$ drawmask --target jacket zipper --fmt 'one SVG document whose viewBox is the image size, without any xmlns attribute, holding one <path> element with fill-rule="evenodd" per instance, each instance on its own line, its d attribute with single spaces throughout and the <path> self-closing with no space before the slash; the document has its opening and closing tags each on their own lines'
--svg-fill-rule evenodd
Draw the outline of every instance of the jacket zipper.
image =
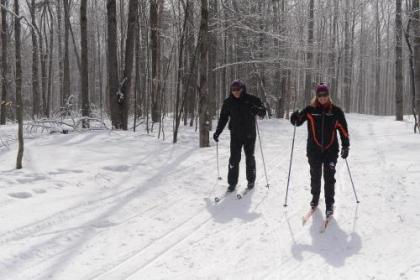
<svg viewBox="0 0 420 280">
<path fill-rule="evenodd" d="M 322 152 L 324 152 L 324 128 L 325 116 L 325 112 L 326 111 L 322 110 L 322 118 L 321 133 L 321 138 Z"/>
</svg>

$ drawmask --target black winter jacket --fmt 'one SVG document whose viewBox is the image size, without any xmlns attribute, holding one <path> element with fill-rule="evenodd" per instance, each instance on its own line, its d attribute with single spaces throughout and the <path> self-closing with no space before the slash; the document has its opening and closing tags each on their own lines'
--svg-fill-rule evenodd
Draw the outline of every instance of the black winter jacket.
<svg viewBox="0 0 420 280">
<path fill-rule="evenodd" d="M 266 113 L 266 109 L 261 101 L 258 97 L 248 94 L 245 92 L 241 94 L 240 98 L 235 98 L 232 94 L 224 100 L 221 111 L 216 131 L 217 136 L 221 134 L 227 123 L 229 120 L 229 128 L 233 137 L 241 139 L 254 138 L 256 137 L 255 119 L 255 115 L 262 117 L 264 117 Z"/>
<path fill-rule="evenodd" d="M 315 107 L 310 105 L 299 113 L 295 124 L 298 126 L 302 125 L 307 120 L 308 135 L 307 144 L 307 157 L 315 157 L 323 155 L 334 155 L 338 156 L 339 149 L 337 135 L 337 129 L 340 135 L 341 143 L 342 147 L 349 147 L 350 144 L 347 123 L 343 111 L 338 106 L 332 105 L 325 107 L 319 105 Z"/>
</svg>

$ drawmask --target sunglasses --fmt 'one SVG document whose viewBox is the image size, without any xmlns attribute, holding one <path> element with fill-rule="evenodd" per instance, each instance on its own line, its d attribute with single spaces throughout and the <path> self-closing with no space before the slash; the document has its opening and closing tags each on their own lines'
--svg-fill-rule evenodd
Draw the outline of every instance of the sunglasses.
<svg viewBox="0 0 420 280">
<path fill-rule="evenodd" d="M 231 91 L 234 92 L 239 92 L 240 90 L 240 88 L 232 88 Z"/>
<path fill-rule="evenodd" d="M 329 93 L 327 92 L 321 92 L 317 94 L 317 97 L 325 97 L 329 96 Z"/>
</svg>

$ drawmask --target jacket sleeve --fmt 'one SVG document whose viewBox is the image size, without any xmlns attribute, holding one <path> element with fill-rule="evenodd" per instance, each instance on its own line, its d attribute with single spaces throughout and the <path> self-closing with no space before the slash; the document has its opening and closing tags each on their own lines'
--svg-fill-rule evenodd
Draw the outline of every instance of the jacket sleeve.
<svg viewBox="0 0 420 280">
<path fill-rule="evenodd" d="M 344 113 L 340 108 L 338 111 L 338 116 L 337 123 L 336 127 L 339 131 L 341 142 L 342 147 L 349 147 L 350 145 L 349 137 L 348 128 Z"/>
<path fill-rule="evenodd" d="M 296 126 L 301 126 L 307 119 L 307 114 L 309 110 L 309 106 L 305 107 L 302 111 L 298 112 L 298 114 L 296 122 Z"/>
<path fill-rule="evenodd" d="M 229 111 L 227 102 L 225 101 L 222 106 L 218 123 L 217 128 L 215 133 L 218 135 L 220 135 L 224 129 L 229 119 Z"/>
<path fill-rule="evenodd" d="M 266 109 L 260 98 L 255 98 L 255 100 L 253 106 L 254 106 L 256 115 L 257 115 L 262 118 L 264 118 L 266 114 Z"/>
</svg>

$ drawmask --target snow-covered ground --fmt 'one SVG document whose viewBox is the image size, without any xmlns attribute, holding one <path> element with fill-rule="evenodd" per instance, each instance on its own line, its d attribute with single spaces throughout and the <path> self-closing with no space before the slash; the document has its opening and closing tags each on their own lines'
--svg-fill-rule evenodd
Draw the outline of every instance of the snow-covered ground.
<svg viewBox="0 0 420 280">
<path fill-rule="evenodd" d="M 412 134 L 412 121 L 396 122 L 392 118 L 350 114 L 348 120 L 351 136 L 350 167 L 361 204 L 356 204 L 345 162 L 340 159 L 337 167 L 336 214 L 326 232 L 320 233 L 324 212 L 324 203 L 304 227 L 301 219 L 307 210 L 310 198 L 308 165 L 305 154 L 307 127 L 298 128 L 287 209 L 283 208 L 293 128 L 286 120 L 264 120 L 259 122 L 270 187 L 266 189 L 260 150 L 257 143 L 257 189 L 239 201 L 232 195 L 215 206 L 213 198 L 224 191 L 229 153 L 229 136 L 227 130 L 222 134 L 219 147 L 222 181 L 217 181 L 216 148 L 198 149 L 197 134 L 191 129 L 182 128 L 179 143 L 172 146 L 170 139 L 162 141 L 141 132 L 104 131 L 44 136 L 26 141 L 24 169 L 15 171 L 16 143 L 0 151 L 0 279 L 16 280 L 55 279 L 321 279 L 420 279 L 420 136 Z M 243 159 L 241 165 L 240 188 L 246 187 Z"/>
</svg>

